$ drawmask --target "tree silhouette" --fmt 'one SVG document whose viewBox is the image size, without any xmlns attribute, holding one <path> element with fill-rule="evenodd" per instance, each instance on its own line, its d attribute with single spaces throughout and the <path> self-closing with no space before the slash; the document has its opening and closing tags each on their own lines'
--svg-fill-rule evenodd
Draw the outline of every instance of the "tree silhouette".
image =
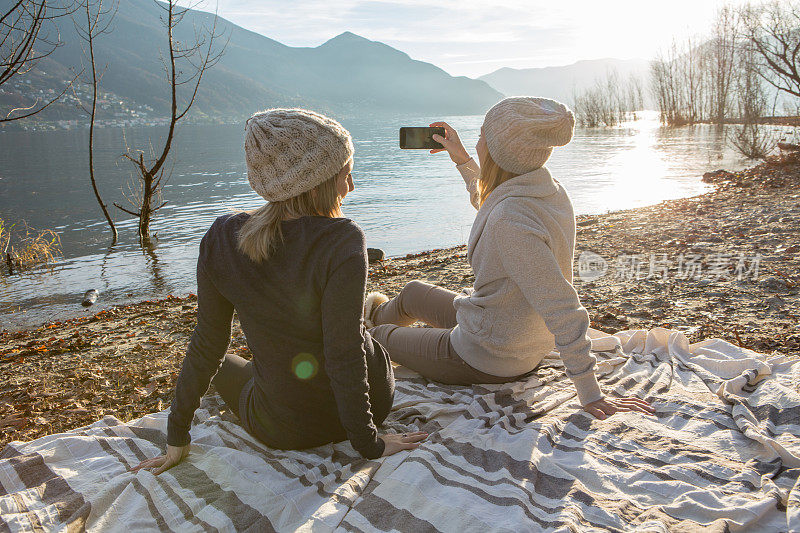
<svg viewBox="0 0 800 533">
<path fill-rule="evenodd" d="M 175 0 L 169 0 L 165 3 L 155 2 L 166 13 L 161 17 L 168 35 L 168 58 L 163 61 L 171 95 L 170 120 L 167 135 L 160 153 L 156 156 L 151 144 L 150 149 L 150 159 L 145 160 L 144 150 L 127 147 L 127 151 L 122 155 L 134 165 L 138 180 L 136 187 L 131 189 L 128 200 L 134 209 L 129 209 L 114 203 L 117 208 L 139 218 L 138 230 L 140 239 L 148 240 L 151 217 L 168 202 L 161 202 L 164 185 L 168 176 L 164 166 L 171 149 L 177 123 L 186 116 L 195 101 L 204 73 L 218 62 L 222 56 L 227 43 L 217 50 L 214 46 L 223 35 L 217 32 L 218 17 L 215 12 L 211 26 L 198 31 L 195 27 L 195 39 L 190 45 L 183 45 L 174 38 L 175 29 L 192 7 L 177 7 Z M 180 103 L 179 87 L 188 85 L 191 94 L 184 103 Z M 180 62 L 189 67 L 188 75 L 176 65 Z"/>
</svg>

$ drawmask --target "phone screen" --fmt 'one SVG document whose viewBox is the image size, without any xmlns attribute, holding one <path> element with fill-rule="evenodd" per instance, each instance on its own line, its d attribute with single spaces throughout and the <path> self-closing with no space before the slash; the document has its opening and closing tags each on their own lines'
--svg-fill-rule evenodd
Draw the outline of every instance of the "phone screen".
<svg viewBox="0 0 800 533">
<path fill-rule="evenodd" d="M 400 127 L 400 148 L 405 149 L 431 149 L 444 148 L 441 144 L 432 139 L 432 134 L 437 134 L 443 137 L 445 136 L 445 131 L 443 127 Z"/>
</svg>

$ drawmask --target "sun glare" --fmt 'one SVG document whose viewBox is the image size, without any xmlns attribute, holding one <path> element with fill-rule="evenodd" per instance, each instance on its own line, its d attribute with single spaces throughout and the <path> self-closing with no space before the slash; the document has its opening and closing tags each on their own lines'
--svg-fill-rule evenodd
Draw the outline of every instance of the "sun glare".
<svg viewBox="0 0 800 533">
<path fill-rule="evenodd" d="M 607 162 L 607 170 L 614 178 L 614 187 L 605 190 L 607 203 L 620 203 L 632 206 L 653 204 L 668 196 L 669 183 L 665 178 L 668 168 L 664 158 L 664 152 L 657 149 L 656 131 L 661 127 L 657 115 L 648 114 L 642 118 L 624 125 L 633 129 L 637 132 L 628 140 L 629 147 L 614 154 Z"/>
</svg>

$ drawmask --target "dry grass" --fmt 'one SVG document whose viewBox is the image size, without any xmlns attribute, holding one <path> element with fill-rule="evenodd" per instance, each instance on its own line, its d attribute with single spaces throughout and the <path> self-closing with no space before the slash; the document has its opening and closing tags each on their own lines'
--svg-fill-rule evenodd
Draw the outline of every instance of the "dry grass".
<svg viewBox="0 0 800 533">
<path fill-rule="evenodd" d="M 3 261 L 6 265 L 8 274 L 29 270 L 38 266 L 48 264 L 61 254 L 61 245 L 59 235 L 52 230 L 37 230 L 30 227 L 24 222 L 8 225 L 4 220 L 0 219 L 0 253 Z"/>
</svg>

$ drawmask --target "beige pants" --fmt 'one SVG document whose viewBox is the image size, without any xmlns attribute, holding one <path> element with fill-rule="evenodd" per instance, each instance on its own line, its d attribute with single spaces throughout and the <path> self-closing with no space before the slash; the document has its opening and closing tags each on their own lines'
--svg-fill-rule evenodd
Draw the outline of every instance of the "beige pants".
<svg viewBox="0 0 800 533">
<path fill-rule="evenodd" d="M 386 348 L 393 361 L 417 372 L 430 379 L 447 384 L 503 383 L 516 380 L 516 377 L 506 378 L 489 375 L 475 369 L 462 360 L 454 350 L 450 341 L 450 333 L 457 323 L 453 300 L 458 293 L 420 281 L 410 281 L 396 297 L 376 308 L 372 318 L 375 326 L 369 330 L 370 334 Z M 428 324 L 430 328 L 406 327 L 418 320 Z"/>
</svg>

